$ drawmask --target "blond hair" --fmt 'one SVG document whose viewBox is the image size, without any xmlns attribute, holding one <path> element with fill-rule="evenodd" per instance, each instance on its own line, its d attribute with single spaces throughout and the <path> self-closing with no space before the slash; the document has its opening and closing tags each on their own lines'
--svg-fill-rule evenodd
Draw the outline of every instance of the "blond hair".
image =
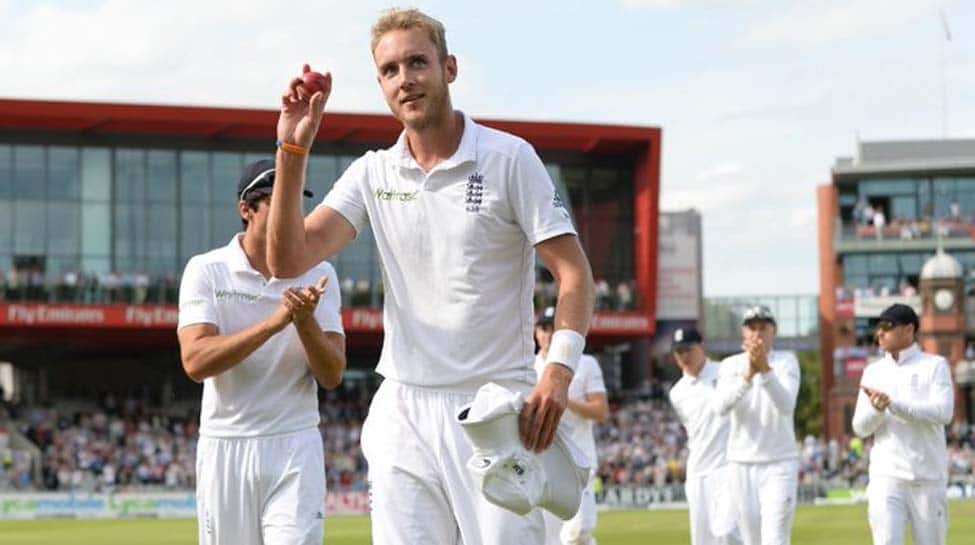
<svg viewBox="0 0 975 545">
<path fill-rule="evenodd" d="M 391 31 L 418 29 L 424 30 L 436 48 L 441 61 L 446 60 L 448 55 L 444 26 L 437 20 L 416 9 L 407 9 L 393 8 L 384 12 L 373 26 L 371 32 L 371 51 L 374 52 L 382 36 Z"/>
</svg>

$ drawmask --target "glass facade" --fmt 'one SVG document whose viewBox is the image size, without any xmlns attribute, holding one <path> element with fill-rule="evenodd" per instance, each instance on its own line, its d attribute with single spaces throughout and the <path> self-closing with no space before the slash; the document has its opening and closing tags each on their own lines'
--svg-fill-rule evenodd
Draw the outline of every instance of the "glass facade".
<svg viewBox="0 0 975 545">
<path fill-rule="evenodd" d="M 271 155 L 245 151 L 166 148 L 16 144 L 0 144 L 0 278 L 4 282 L 0 295 L 9 300 L 36 299 L 86 302 L 173 302 L 179 274 L 190 257 L 227 243 L 242 228 L 236 205 L 236 183 L 245 164 Z M 547 167 L 572 214 L 597 278 L 604 278 L 612 284 L 631 282 L 634 276 L 633 170 L 605 165 L 585 155 L 562 161 L 547 161 Z M 368 230 L 333 260 L 342 283 L 345 304 L 373 306 L 380 305 L 382 277 L 372 234 Z M 308 185 L 316 197 L 305 200 L 306 212 L 316 205 L 343 171 L 359 155 L 318 153 L 310 159 Z"/>
<path fill-rule="evenodd" d="M 548 164 L 549 171 L 574 219 L 576 228 L 591 264 L 596 280 L 604 279 L 612 285 L 634 281 L 634 186 L 632 169 L 603 165 L 572 165 Z"/>
</svg>

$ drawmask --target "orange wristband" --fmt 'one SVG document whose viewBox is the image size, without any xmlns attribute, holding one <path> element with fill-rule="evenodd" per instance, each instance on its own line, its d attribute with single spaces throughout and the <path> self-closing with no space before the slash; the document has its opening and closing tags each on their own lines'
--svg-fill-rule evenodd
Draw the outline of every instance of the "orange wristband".
<svg viewBox="0 0 975 545">
<path fill-rule="evenodd" d="M 275 143 L 277 147 L 286 152 L 298 155 L 308 155 L 309 149 L 298 145 L 285 142 L 279 140 Z"/>
</svg>

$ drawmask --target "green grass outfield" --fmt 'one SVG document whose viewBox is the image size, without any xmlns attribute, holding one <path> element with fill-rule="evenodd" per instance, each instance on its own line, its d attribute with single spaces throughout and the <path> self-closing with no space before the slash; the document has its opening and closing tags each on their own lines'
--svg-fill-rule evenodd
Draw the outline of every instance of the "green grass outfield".
<svg viewBox="0 0 975 545">
<path fill-rule="evenodd" d="M 56 520 L 0 522 L 0 544 L 7 545 L 192 545 L 196 543 L 196 522 L 192 520 Z M 600 514 L 597 535 L 600 545 L 686 545 L 689 541 L 686 511 L 614 511 Z M 802 507 L 797 511 L 793 543 L 797 545 L 853 545 L 870 544 L 870 539 L 866 519 L 866 505 Z M 327 520 L 325 543 L 329 545 L 366 545 L 370 543 L 367 517 L 335 517 Z M 951 526 L 947 545 L 972 545 L 975 534 L 975 501 L 958 501 L 951 504 Z"/>
</svg>

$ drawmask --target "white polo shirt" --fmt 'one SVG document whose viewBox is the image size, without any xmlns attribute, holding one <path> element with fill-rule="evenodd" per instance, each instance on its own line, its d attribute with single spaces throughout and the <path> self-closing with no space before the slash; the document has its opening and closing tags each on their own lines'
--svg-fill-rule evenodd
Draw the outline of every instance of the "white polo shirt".
<svg viewBox="0 0 975 545">
<path fill-rule="evenodd" d="M 596 358 L 588 354 L 582 354 L 568 389 L 568 399 L 577 402 L 584 402 L 588 394 L 606 394 L 606 389 L 601 369 Z M 594 467 L 597 465 L 597 452 L 594 434 L 594 421 L 576 414 L 572 411 L 567 410 L 563 413 L 562 420 L 569 426 L 574 444 L 582 448 Z M 540 379 L 547 362 L 538 354 L 535 359 L 534 367 L 538 377 Z"/>
<path fill-rule="evenodd" d="M 852 423 L 853 431 L 862 438 L 874 434 L 874 445 L 870 453 L 869 474 L 913 481 L 946 481 L 948 472 L 945 426 L 952 422 L 954 403 L 954 394 L 949 363 L 941 356 L 922 352 L 916 343 L 899 353 L 896 362 L 890 354 L 866 367 L 861 379 L 861 385 L 887 394 L 892 401 L 886 411 L 880 412 L 875 409 L 864 392 L 860 389 Z"/>
<path fill-rule="evenodd" d="M 749 367 L 748 354 L 743 352 L 729 357 L 720 363 L 718 389 L 718 407 L 721 414 L 730 414 L 730 427 L 727 454 L 727 461 L 745 463 L 767 463 L 798 458 L 798 448 L 796 442 L 793 422 L 800 381 L 800 368 L 795 355 L 791 352 L 772 350 L 767 357 L 771 371 L 753 376 L 752 381 L 744 381 Z"/>
<path fill-rule="evenodd" d="M 318 409 L 317 384 L 307 365 L 307 359 L 296 329 L 290 324 L 237 365 L 217 375 L 204 380 L 200 435 L 212 437 L 247 437 L 287 433 L 318 425 L 320 418 Z M 266 280 L 249 262 L 241 246 L 239 233 L 226 246 L 191 258 L 184 271 L 180 287 L 178 328 L 201 323 L 215 324 L 220 335 L 235 334 L 269 318 L 281 304 L 281 293 L 288 288 L 314 286 L 323 275 L 329 278 L 325 293 L 314 314 L 322 330 L 344 334 L 341 321 L 339 284 L 334 268 L 327 262 L 320 263 L 298 278 Z"/>
<path fill-rule="evenodd" d="M 729 432 L 729 418 L 719 412 L 716 401 L 720 365 L 716 362 L 707 361 L 696 378 L 685 373 L 670 390 L 669 397 L 679 419 L 687 430 L 689 454 L 687 464 L 687 477 L 701 477 L 725 465 L 727 444 Z"/>
<path fill-rule="evenodd" d="M 368 226 L 372 229 L 384 270 L 384 344 L 377 371 L 387 378 L 413 385 L 473 390 L 488 381 L 510 380 L 535 383 L 533 329 L 534 245 L 559 235 L 576 233 L 541 160 L 528 143 L 512 135 L 480 126 L 465 115 L 463 136 L 455 154 L 425 174 L 409 152 L 405 131 L 391 149 L 368 152 L 348 168 L 321 203 L 339 212 L 359 231 Z"/>
</svg>

